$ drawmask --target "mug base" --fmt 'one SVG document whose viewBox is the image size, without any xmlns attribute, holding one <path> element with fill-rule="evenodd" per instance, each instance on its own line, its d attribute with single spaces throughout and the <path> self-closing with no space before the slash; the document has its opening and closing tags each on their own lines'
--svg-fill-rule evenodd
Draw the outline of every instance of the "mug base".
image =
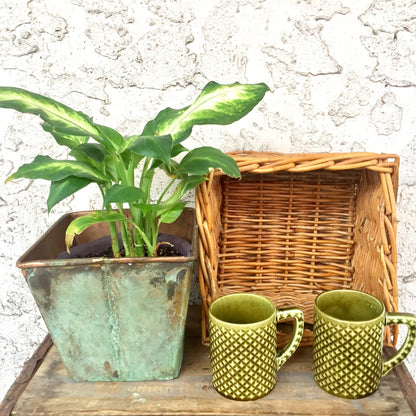
<svg viewBox="0 0 416 416">
<path fill-rule="evenodd" d="M 377 391 L 378 387 L 375 389 L 369 392 L 362 394 L 353 394 L 349 392 L 335 392 L 322 386 L 315 381 L 315 384 L 323 391 L 333 396 L 344 399 L 357 400 L 368 397 L 375 393 Z"/>
<path fill-rule="evenodd" d="M 243 401 L 241 402 L 248 401 L 253 401 L 258 400 L 268 395 L 274 388 L 274 387 L 263 394 L 259 395 L 241 394 L 238 395 L 227 392 L 223 392 L 214 386 L 214 388 L 219 394 L 225 398 L 237 401 Z"/>
</svg>

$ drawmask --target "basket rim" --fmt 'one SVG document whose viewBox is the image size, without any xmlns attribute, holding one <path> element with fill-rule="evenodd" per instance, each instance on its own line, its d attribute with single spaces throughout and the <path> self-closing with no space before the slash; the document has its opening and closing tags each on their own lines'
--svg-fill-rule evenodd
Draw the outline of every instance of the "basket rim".
<svg viewBox="0 0 416 416">
<path fill-rule="evenodd" d="M 258 173 L 271 173 L 279 171 L 300 172 L 304 172 L 321 169 L 326 170 L 368 169 L 386 173 L 391 173 L 399 167 L 400 159 L 397 154 L 387 153 L 361 152 L 339 153 L 341 152 L 332 153 L 328 152 L 314 153 L 288 153 L 252 151 L 237 150 L 225 153 L 236 161 L 241 173 L 245 172 Z M 218 175 L 224 174 L 220 171 L 214 173 Z"/>
<path fill-rule="evenodd" d="M 269 151 L 241 150 L 234 150 L 226 153 L 231 156 L 235 155 L 244 158 L 250 158 L 267 157 L 267 161 L 271 161 L 290 158 L 307 161 L 310 160 L 326 158 L 336 160 L 341 160 L 349 158 L 373 158 L 380 159 L 393 158 L 395 159 L 400 157 L 396 154 L 390 153 L 364 152 L 301 152 L 289 153 Z"/>
</svg>

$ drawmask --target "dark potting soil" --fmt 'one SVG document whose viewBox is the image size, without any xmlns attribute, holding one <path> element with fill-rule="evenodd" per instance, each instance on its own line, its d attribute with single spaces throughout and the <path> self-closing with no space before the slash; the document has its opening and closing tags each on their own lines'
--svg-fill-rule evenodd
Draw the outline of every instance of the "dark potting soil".
<svg viewBox="0 0 416 416">
<path fill-rule="evenodd" d="M 181 252 L 176 249 L 175 247 L 168 243 L 160 243 L 157 249 L 157 257 L 180 257 L 182 256 Z M 72 258 L 86 258 L 101 257 L 110 258 L 114 257 L 113 251 L 111 247 L 107 249 L 99 252 L 98 251 L 85 254 L 86 255 L 78 254 L 70 257 Z M 121 257 L 125 257 L 125 252 L 124 248 L 120 250 Z M 147 257 L 147 251 L 145 247 L 145 257 Z"/>
<path fill-rule="evenodd" d="M 168 242 L 164 243 L 163 242 L 158 244 L 157 251 L 157 257 L 179 257 L 183 256 L 179 250 L 175 248 L 175 246 Z M 102 253 L 98 253 L 93 255 L 89 255 L 88 257 L 114 257 L 112 248 L 110 248 Z M 124 248 L 120 250 L 121 257 L 125 257 L 125 252 Z M 145 257 L 148 257 L 147 249 L 145 246 Z"/>
<path fill-rule="evenodd" d="M 157 248 L 157 256 L 172 257 L 180 257 L 182 256 L 181 252 L 177 249 L 176 250 L 175 246 L 170 243 L 165 243 L 161 242 Z"/>
<path fill-rule="evenodd" d="M 99 239 L 72 247 L 69 253 L 65 251 L 60 253 L 57 259 L 65 259 L 103 257 L 110 258 L 114 257 L 111 245 L 111 240 L 110 236 L 106 236 Z M 158 239 L 157 256 L 162 257 L 187 257 L 191 255 L 191 245 L 188 241 L 176 236 L 167 234 L 159 234 Z M 119 235 L 120 253 L 123 258 L 125 255 L 125 251 L 122 245 L 122 241 Z M 148 256 L 146 252 L 144 256 Z"/>
</svg>

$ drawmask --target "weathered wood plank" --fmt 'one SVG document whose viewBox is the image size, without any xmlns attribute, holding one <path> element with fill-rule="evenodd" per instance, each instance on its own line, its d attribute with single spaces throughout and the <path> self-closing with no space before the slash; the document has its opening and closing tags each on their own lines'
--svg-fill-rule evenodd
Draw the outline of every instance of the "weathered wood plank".
<svg viewBox="0 0 416 416">
<path fill-rule="evenodd" d="M 9 416 L 15 406 L 21 395 L 24 391 L 35 373 L 43 361 L 47 353 L 53 344 L 49 333 L 33 354 L 31 358 L 26 361 L 19 375 L 6 393 L 0 404 L 0 416 Z"/>
<path fill-rule="evenodd" d="M 400 388 L 407 400 L 409 406 L 416 416 L 416 386 L 415 382 L 412 377 L 405 365 L 399 365 L 394 367 L 393 371 L 396 377 L 398 384 Z M 390 358 L 398 351 L 394 348 L 390 348 L 388 347 L 383 349 L 387 358 Z"/>
<path fill-rule="evenodd" d="M 73 382 L 68 378 L 55 347 L 51 349 L 43 363 L 22 395 L 12 413 L 13 416 L 33 415 L 42 416 L 82 416 L 96 416 L 169 415 L 256 415 L 286 415 L 290 414 L 303 415 L 397 415 L 404 416 L 413 414 L 399 385 L 393 372 L 384 378 L 378 391 L 368 398 L 357 400 L 345 400 L 334 397 L 320 390 L 314 383 L 311 371 L 311 348 L 301 348 L 282 368 L 278 373 L 276 386 L 270 394 L 260 400 L 249 402 L 239 402 L 225 399 L 212 388 L 209 357 L 209 349 L 201 345 L 199 337 L 187 337 L 182 369 L 179 378 L 175 380 L 159 382 L 128 382 L 124 383 L 106 382 L 85 383 Z"/>
</svg>

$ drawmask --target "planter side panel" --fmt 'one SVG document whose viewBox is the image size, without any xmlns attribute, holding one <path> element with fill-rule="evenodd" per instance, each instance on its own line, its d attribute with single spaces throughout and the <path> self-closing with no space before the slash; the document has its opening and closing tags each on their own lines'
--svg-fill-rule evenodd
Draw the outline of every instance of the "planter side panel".
<svg viewBox="0 0 416 416">
<path fill-rule="evenodd" d="M 179 236 L 192 243 L 192 251 L 190 257 L 130 258 L 89 258 L 57 259 L 64 246 L 64 232 L 70 221 L 87 213 L 83 212 L 64 215 L 16 263 L 23 273 L 70 377 L 78 381 L 130 381 L 171 379 L 178 376 L 182 360 L 185 324 L 193 271 L 197 256 L 197 232 L 194 209 L 186 208 L 180 217 L 172 224 L 165 224 L 161 232 Z M 81 234 L 78 244 L 102 237 L 106 230 L 94 225 Z"/>
<path fill-rule="evenodd" d="M 181 263 L 148 263 L 102 264 L 90 266 L 46 267 L 26 269 L 27 281 L 43 317 L 61 356 L 70 377 L 78 381 L 107 381 L 159 380 L 176 378 L 179 373 L 183 351 L 184 327 L 190 290 L 192 270 L 192 261 Z"/>
</svg>

